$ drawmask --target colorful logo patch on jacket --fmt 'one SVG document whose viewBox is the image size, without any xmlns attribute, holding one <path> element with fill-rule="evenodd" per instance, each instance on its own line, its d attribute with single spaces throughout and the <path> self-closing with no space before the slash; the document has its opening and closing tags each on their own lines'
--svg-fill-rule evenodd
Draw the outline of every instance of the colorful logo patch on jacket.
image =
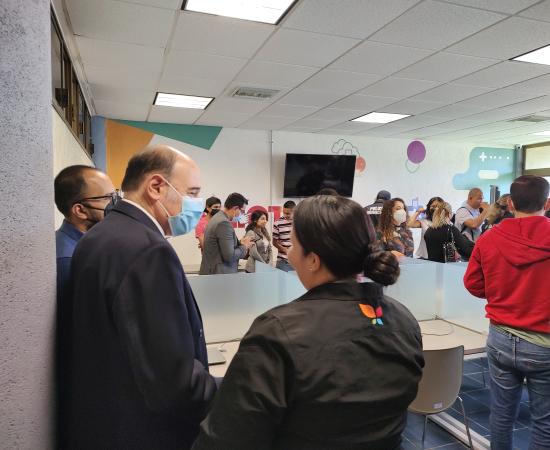
<svg viewBox="0 0 550 450">
<path fill-rule="evenodd" d="M 367 318 L 371 319 L 371 323 L 374 325 L 383 325 L 382 317 L 383 313 L 382 309 L 379 305 L 375 310 L 371 305 L 363 304 L 358 304 L 361 311 Z"/>
</svg>

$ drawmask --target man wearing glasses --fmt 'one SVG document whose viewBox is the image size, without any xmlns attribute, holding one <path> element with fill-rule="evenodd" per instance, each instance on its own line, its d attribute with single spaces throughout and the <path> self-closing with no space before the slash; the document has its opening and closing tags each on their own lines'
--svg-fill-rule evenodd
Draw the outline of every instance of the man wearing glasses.
<svg viewBox="0 0 550 450">
<path fill-rule="evenodd" d="M 54 180 L 55 204 L 64 217 L 63 225 L 56 231 L 57 281 L 57 292 L 58 304 L 63 301 L 69 278 L 71 261 L 76 245 L 85 232 L 104 218 L 105 207 L 116 202 L 117 194 L 110 178 L 98 169 L 89 166 L 79 165 L 73 165 L 62 170 Z"/>
</svg>

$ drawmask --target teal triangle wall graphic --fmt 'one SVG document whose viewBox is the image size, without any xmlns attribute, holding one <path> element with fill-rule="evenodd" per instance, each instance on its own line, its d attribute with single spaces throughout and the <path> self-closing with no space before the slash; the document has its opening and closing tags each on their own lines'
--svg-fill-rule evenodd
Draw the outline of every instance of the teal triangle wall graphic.
<svg viewBox="0 0 550 450">
<path fill-rule="evenodd" d="M 195 125 L 176 124 L 120 120 L 116 120 L 117 122 L 138 128 L 182 142 L 209 150 L 217 138 L 223 127 Z"/>
</svg>

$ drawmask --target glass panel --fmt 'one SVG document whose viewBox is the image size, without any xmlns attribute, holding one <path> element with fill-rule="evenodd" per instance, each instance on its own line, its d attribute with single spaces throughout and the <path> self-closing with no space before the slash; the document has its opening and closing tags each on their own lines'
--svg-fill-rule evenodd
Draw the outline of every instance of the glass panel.
<svg viewBox="0 0 550 450">
<path fill-rule="evenodd" d="M 411 312 L 417 320 L 425 320 L 434 319 L 436 316 L 441 293 L 437 286 L 440 281 L 440 271 L 437 263 L 424 260 L 408 258 L 402 258 L 400 265 L 401 272 L 397 282 L 393 285 L 385 288 L 385 294 L 395 299 L 406 306 Z"/>
<path fill-rule="evenodd" d="M 190 276 L 188 279 L 200 309 L 203 320 L 206 342 L 219 342 L 242 338 L 248 330 L 256 317 L 281 303 L 279 276 L 278 271 L 271 272 L 243 273 L 221 275 L 212 275 Z"/>
<path fill-rule="evenodd" d="M 526 148 L 525 157 L 525 170 L 539 169 L 550 168 L 550 145 L 546 146 L 539 146 L 530 148 L 528 147 Z"/>
<path fill-rule="evenodd" d="M 444 319 L 462 326 L 469 329 L 480 332 L 488 332 L 489 322 L 485 315 L 485 310 L 486 300 L 472 296 L 465 288 L 463 282 L 463 277 L 467 267 L 467 263 L 451 263 L 449 264 L 441 264 L 443 271 L 442 284 L 443 296 L 443 300 L 441 308 L 441 317 Z"/>
<path fill-rule="evenodd" d="M 62 78 L 62 44 L 55 25 L 52 20 L 51 25 L 51 59 L 52 81 L 52 98 L 61 108 L 63 104 L 62 97 Z"/>
</svg>

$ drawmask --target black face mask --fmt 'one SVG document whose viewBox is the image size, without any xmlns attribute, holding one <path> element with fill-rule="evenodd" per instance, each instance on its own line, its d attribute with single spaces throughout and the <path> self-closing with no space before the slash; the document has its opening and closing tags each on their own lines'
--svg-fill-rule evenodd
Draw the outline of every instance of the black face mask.
<svg viewBox="0 0 550 450">
<path fill-rule="evenodd" d="M 118 192 L 116 192 L 116 196 L 113 196 L 107 205 L 105 206 L 104 211 L 104 216 L 106 216 L 122 198 Z"/>
<path fill-rule="evenodd" d="M 212 217 L 220 211 L 220 209 L 212 209 L 210 212 L 210 216 Z"/>
</svg>

